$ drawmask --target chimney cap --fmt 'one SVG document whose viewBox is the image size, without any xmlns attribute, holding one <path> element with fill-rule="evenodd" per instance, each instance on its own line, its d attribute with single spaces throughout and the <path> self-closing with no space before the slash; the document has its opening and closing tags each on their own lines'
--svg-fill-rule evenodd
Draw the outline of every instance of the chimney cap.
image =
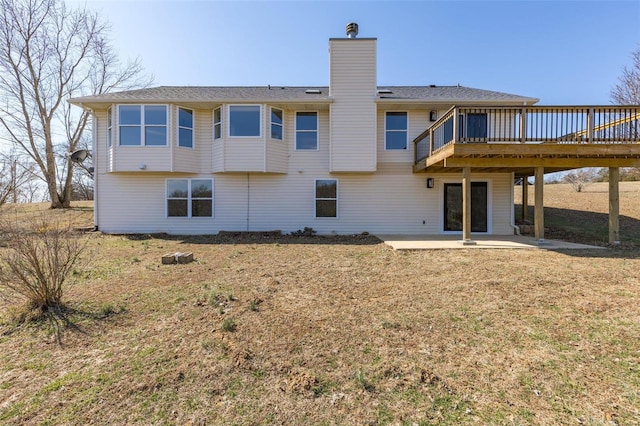
<svg viewBox="0 0 640 426">
<path fill-rule="evenodd" d="M 347 24 L 346 29 L 346 34 L 348 38 L 355 38 L 358 34 L 358 24 L 354 22 L 352 22 Z"/>
</svg>

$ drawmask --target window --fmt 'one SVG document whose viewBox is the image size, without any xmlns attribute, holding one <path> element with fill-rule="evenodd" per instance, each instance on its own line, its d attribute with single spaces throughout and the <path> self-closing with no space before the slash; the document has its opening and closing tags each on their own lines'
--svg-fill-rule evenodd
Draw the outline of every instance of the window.
<svg viewBox="0 0 640 426">
<path fill-rule="evenodd" d="M 167 107 L 163 105 L 119 105 L 119 144 L 125 146 L 163 146 L 167 145 Z"/>
<path fill-rule="evenodd" d="M 229 137 L 261 137 L 261 107 L 258 105 L 233 105 L 229 107 Z"/>
<path fill-rule="evenodd" d="M 318 125 L 317 112 L 296 112 L 296 150 L 318 150 Z"/>
<path fill-rule="evenodd" d="M 214 139 L 220 139 L 222 136 L 222 131 L 221 112 L 221 108 L 216 108 L 214 111 Z"/>
<path fill-rule="evenodd" d="M 466 116 L 467 120 L 467 124 L 466 128 L 467 132 L 466 137 L 469 138 L 487 138 L 487 113 L 468 113 Z"/>
<path fill-rule="evenodd" d="M 112 146 L 112 109 L 111 107 L 107 109 L 107 146 L 110 147 Z"/>
<path fill-rule="evenodd" d="M 386 112 L 385 125 L 385 149 L 390 150 L 407 150 L 408 123 L 407 112 Z"/>
<path fill-rule="evenodd" d="M 315 218 L 337 218 L 337 203 L 338 198 L 337 194 L 338 186 L 337 180 L 333 179 L 315 179 Z"/>
<path fill-rule="evenodd" d="M 283 111 L 275 108 L 271 108 L 271 138 L 281 140 L 283 139 Z"/>
<path fill-rule="evenodd" d="M 167 217 L 213 217 L 213 179 L 168 179 L 166 185 L 167 213 Z"/>
<path fill-rule="evenodd" d="M 193 148 L 193 138 L 194 114 L 193 110 L 180 107 L 178 110 L 178 146 L 183 147 Z"/>
</svg>

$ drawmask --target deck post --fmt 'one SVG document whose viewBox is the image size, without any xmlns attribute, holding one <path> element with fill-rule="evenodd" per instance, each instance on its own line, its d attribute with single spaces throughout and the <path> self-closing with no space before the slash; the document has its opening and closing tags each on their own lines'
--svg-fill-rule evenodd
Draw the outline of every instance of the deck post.
<svg viewBox="0 0 640 426">
<path fill-rule="evenodd" d="M 522 207 L 521 218 L 523 222 L 526 222 L 528 219 L 528 176 L 524 176 L 523 178 L 522 187 Z"/>
<path fill-rule="evenodd" d="M 543 198 L 544 176 L 544 167 L 535 167 L 535 211 L 534 215 L 535 233 L 535 238 L 539 245 L 544 244 L 544 215 Z"/>
<path fill-rule="evenodd" d="M 620 245 L 619 234 L 619 167 L 610 167 L 609 170 L 609 237 L 609 243 L 613 245 Z"/>
<path fill-rule="evenodd" d="M 471 240 L 471 167 L 464 167 L 463 170 L 462 188 L 463 190 L 463 236 L 462 245 L 471 245 L 476 243 Z"/>
</svg>

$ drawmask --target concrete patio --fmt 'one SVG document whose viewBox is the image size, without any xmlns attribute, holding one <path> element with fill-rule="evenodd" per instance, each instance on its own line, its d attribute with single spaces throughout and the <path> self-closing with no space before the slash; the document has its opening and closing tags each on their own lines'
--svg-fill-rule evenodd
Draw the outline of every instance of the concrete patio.
<svg viewBox="0 0 640 426">
<path fill-rule="evenodd" d="M 577 249 L 597 249 L 606 250 L 606 247 L 588 245 L 555 240 L 544 240 L 544 244 L 539 244 L 535 238 L 526 236 L 472 236 L 472 244 L 463 244 L 460 235 L 377 235 L 375 236 L 396 250 L 470 249 L 531 249 L 554 250 Z"/>
</svg>

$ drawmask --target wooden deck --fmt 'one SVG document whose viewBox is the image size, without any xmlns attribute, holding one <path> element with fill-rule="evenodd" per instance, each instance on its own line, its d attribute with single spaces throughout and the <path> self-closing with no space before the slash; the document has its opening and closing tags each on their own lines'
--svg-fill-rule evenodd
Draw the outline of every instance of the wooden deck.
<svg viewBox="0 0 640 426">
<path fill-rule="evenodd" d="M 640 107 L 626 106 L 572 107 L 454 107 L 414 140 L 416 157 L 413 172 L 418 173 L 460 173 L 468 166 L 472 172 L 513 172 L 518 176 L 533 176 L 537 167 L 543 167 L 545 173 L 561 171 L 585 167 L 640 167 Z"/>
<path fill-rule="evenodd" d="M 618 184 L 620 167 L 640 167 L 640 106 L 573 106 L 551 107 L 542 106 L 504 107 L 453 107 L 414 140 L 414 173 L 461 173 L 463 192 L 463 212 L 462 239 L 465 244 L 471 244 L 471 182 L 473 173 L 509 172 L 518 177 L 535 176 L 535 239 L 544 244 L 543 182 L 545 173 L 555 172 L 585 167 L 609 167 L 609 240 L 611 244 L 619 244 L 619 203 Z M 523 213 L 527 208 L 526 184 L 523 188 Z"/>
</svg>

